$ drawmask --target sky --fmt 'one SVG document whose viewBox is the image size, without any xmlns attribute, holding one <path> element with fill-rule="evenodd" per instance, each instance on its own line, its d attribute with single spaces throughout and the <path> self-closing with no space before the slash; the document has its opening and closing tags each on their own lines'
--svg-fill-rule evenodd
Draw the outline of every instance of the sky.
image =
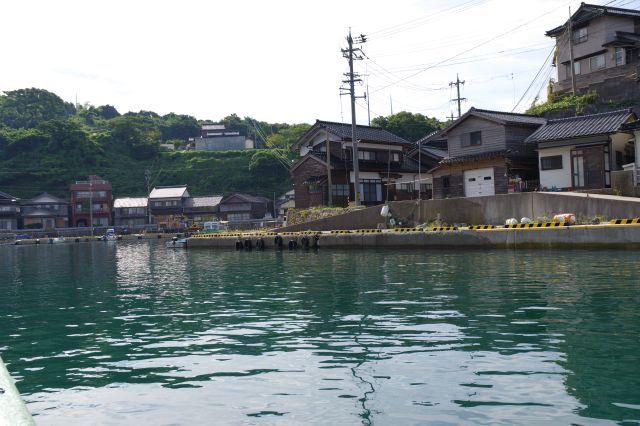
<svg viewBox="0 0 640 426">
<path fill-rule="evenodd" d="M 30 87 L 50 90 L 69 102 L 96 105 L 112 104 L 120 112 L 150 110 L 162 115 L 172 112 L 216 121 L 233 113 L 272 123 L 311 123 L 317 119 L 347 122 L 351 120 L 349 96 L 340 96 L 340 89 L 349 65 L 341 50 L 347 48 L 346 34 L 366 35 L 367 41 L 360 46 L 364 55 L 354 66 L 363 83 L 356 85 L 357 96 L 370 95 L 357 101 L 356 122 L 367 125 L 369 118 L 407 111 L 445 120 L 450 114 L 457 115 L 455 86 L 450 85 L 459 75 L 463 113 L 471 107 L 521 112 L 530 106 L 538 92 L 544 100 L 548 79 L 557 75 L 548 60 L 555 43 L 544 32 L 562 24 L 581 2 L 570 0 L 350 0 L 327 0 L 320 2 L 285 0 L 223 0 L 217 1 L 113 0 L 102 2 L 79 0 L 25 0 L 1 2 L 0 9 L 2 50 L 0 68 L 0 92 Z M 640 9 L 640 0 L 595 0 L 591 3 Z"/>
</svg>

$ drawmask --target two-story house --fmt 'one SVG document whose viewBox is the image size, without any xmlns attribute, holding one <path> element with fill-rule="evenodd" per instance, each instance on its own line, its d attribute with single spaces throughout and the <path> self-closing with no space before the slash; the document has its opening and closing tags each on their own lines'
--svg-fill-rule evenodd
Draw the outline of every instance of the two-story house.
<svg viewBox="0 0 640 426">
<path fill-rule="evenodd" d="M 538 185 L 537 155 L 533 146 L 524 144 L 525 139 L 547 120 L 543 118 L 528 115 L 472 108 L 447 127 L 430 137 L 435 140 L 446 140 L 449 154 L 432 169 L 434 198 L 484 196 L 533 189 Z"/>
<path fill-rule="evenodd" d="M 177 229 L 182 227 L 182 223 L 185 219 L 184 214 L 184 208 L 186 201 L 190 196 L 186 185 L 179 185 L 175 186 L 162 186 L 154 187 L 149 196 L 148 206 L 152 214 L 154 223 L 162 228 L 171 229 Z"/>
<path fill-rule="evenodd" d="M 71 227 L 86 227 L 91 225 L 91 220 L 93 220 L 92 226 L 108 226 L 112 224 L 112 206 L 113 202 L 112 187 L 111 183 L 96 175 L 90 175 L 86 181 L 77 181 L 70 186 L 71 212 Z"/>
<path fill-rule="evenodd" d="M 346 206 L 348 202 L 354 200 L 354 170 L 353 166 L 352 129 L 350 124 L 322 121 L 318 120 L 291 148 L 299 152 L 299 158 L 290 169 L 294 184 L 296 208 L 306 208 L 319 205 L 327 205 L 331 195 L 331 203 L 336 206 Z M 388 200 L 399 200 L 410 199 L 415 196 L 414 188 L 419 180 L 419 167 L 416 161 L 405 155 L 415 145 L 381 128 L 359 125 L 355 127 L 358 144 L 359 189 L 362 205 L 375 205 Z"/>
<path fill-rule="evenodd" d="M 131 227 L 142 226 L 148 223 L 149 218 L 148 209 L 148 197 L 126 197 L 124 198 L 116 198 L 114 201 L 114 224 L 117 226 L 124 226 Z"/>
<path fill-rule="evenodd" d="M 538 149 L 540 173 L 540 186 L 544 190 L 598 189 L 611 187 L 611 171 L 621 170 L 623 165 L 633 162 L 635 157 L 632 136 L 628 130 L 623 130 L 623 125 L 635 121 L 636 115 L 629 109 L 621 110 L 589 115 L 550 120 L 527 138 L 526 142 Z"/>
<path fill-rule="evenodd" d="M 262 219 L 272 219 L 273 205 L 271 200 L 265 197 L 236 193 L 224 198 L 219 205 L 219 216 L 221 220 L 225 220 L 231 222 L 238 222 Z"/>
<path fill-rule="evenodd" d="M 0 231 L 10 231 L 18 229 L 18 221 L 20 213 L 20 206 L 18 198 L 1 191 L 0 192 Z"/>
<path fill-rule="evenodd" d="M 546 32 L 546 35 L 556 39 L 556 54 L 557 80 L 552 87 L 553 92 L 559 94 L 572 93 L 571 53 L 573 53 L 573 73 L 577 93 L 595 89 L 602 100 L 623 100 L 640 95 L 638 84 L 638 59 L 640 39 L 640 10 L 582 3 L 576 12 L 564 24 Z"/>
<path fill-rule="evenodd" d="M 63 228 L 68 227 L 69 217 L 69 203 L 66 201 L 49 194 L 45 192 L 31 199 L 21 202 L 22 226 L 25 229 L 46 229 Z"/>
<path fill-rule="evenodd" d="M 210 221 L 218 218 L 219 210 L 219 206 L 223 198 L 223 195 L 211 195 L 209 196 L 194 196 L 186 199 L 184 207 L 184 216 L 188 219 L 198 222 Z"/>
</svg>

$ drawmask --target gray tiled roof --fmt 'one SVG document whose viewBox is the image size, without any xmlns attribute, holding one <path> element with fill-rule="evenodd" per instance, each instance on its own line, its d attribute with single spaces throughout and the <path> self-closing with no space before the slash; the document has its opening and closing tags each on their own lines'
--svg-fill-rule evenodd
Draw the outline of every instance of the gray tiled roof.
<svg viewBox="0 0 640 426">
<path fill-rule="evenodd" d="M 175 186 L 159 186 L 154 188 L 150 193 L 149 198 L 153 199 L 162 198 L 179 198 L 183 197 L 188 196 L 187 187 L 186 185 L 179 185 Z"/>
<path fill-rule="evenodd" d="M 134 198 L 130 197 L 125 197 L 123 198 L 116 198 L 114 201 L 114 208 L 132 208 L 147 207 L 148 201 L 147 197 L 138 197 Z"/>
<path fill-rule="evenodd" d="M 48 203 L 65 204 L 68 202 L 64 200 L 47 193 L 47 191 L 29 200 L 22 204 L 43 204 Z"/>
<path fill-rule="evenodd" d="M 546 120 L 544 118 L 526 114 L 513 113 L 507 112 L 478 109 L 472 107 L 470 111 L 473 115 L 490 119 L 495 121 L 499 121 L 508 124 L 513 124 L 536 125 L 544 124 Z"/>
<path fill-rule="evenodd" d="M 235 193 L 226 198 L 221 202 L 225 205 L 231 198 L 236 197 L 240 198 L 240 199 L 250 203 L 263 203 L 272 201 L 268 198 L 260 196 L 255 196 L 247 194 L 239 193 Z"/>
<path fill-rule="evenodd" d="M 380 142 L 396 144 L 409 144 L 410 142 L 382 128 L 360 125 L 356 125 L 356 137 L 358 140 L 370 142 Z M 351 140 L 352 132 L 352 128 L 350 124 L 322 121 L 318 121 L 317 124 L 326 129 L 333 134 L 340 137 L 345 140 Z"/>
<path fill-rule="evenodd" d="M 550 120 L 527 138 L 524 142 L 543 142 L 568 139 L 596 135 L 603 135 L 615 133 L 631 117 L 636 117 L 630 109 L 620 110 L 596 114 L 574 117 L 560 119 Z"/>
<path fill-rule="evenodd" d="M 220 203 L 223 198 L 220 194 L 216 196 L 206 196 L 192 197 L 188 198 L 185 202 L 185 208 L 211 207 L 216 206 Z"/>
<path fill-rule="evenodd" d="M 580 25 L 603 15 L 609 15 L 634 18 L 636 17 L 640 17 L 640 10 L 620 8 L 603 5 L 598 5 L 582 3 L 576 12 L 571 17 L 573 26 Z M 564 32 L 568 21 L 563 24 L 553 29 L 546 32 L 547 37 L 548 36 L 554 37 Z"/>
</svg>

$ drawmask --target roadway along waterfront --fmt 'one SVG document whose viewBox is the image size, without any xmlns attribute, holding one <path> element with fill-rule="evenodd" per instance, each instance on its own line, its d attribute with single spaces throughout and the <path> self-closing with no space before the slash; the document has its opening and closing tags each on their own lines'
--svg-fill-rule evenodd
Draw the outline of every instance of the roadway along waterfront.
<svg viewBox="0 0 640 426">
<path fill-rule="evenodd" d="M 637 250 L 490 250 L 468 249 L 342 250 L 338 248 L 294 251 L 168 250 L 164 240 L 16 246 L 0 246 L 0 354 L 38 425 L 103 424 L 287 424 L 607 424 L 640 422 L 640 267 Z"/>
</svg>

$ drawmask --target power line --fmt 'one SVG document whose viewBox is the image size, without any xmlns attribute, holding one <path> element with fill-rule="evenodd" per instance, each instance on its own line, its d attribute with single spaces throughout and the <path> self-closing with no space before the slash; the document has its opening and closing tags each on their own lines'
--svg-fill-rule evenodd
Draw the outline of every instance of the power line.
<svg viewBox="0 0 640 426">
<path fill-rule="evenodd" d="M 524 23 L 516 26 L 507 31 L 490 38 L 463 51 L 458 53 L 431 66 L 422 69 L 410 75 L 399 80 L 395 83 L 387 85 L 372 92 L 373 93 L 380 91 L 400 82 L 407 80 L 426 71 L 435 67 L 436 66 L 441 65 L 454 59 L 464 54 L 474 50 L 495 40 L 511 33 L 518 29 L 528 25 L 536 20 L 553 12 L 559 8 L 559 7 L 551 10 L 543 14 L 536 17 L 531 20 Z"/>
</svg>

